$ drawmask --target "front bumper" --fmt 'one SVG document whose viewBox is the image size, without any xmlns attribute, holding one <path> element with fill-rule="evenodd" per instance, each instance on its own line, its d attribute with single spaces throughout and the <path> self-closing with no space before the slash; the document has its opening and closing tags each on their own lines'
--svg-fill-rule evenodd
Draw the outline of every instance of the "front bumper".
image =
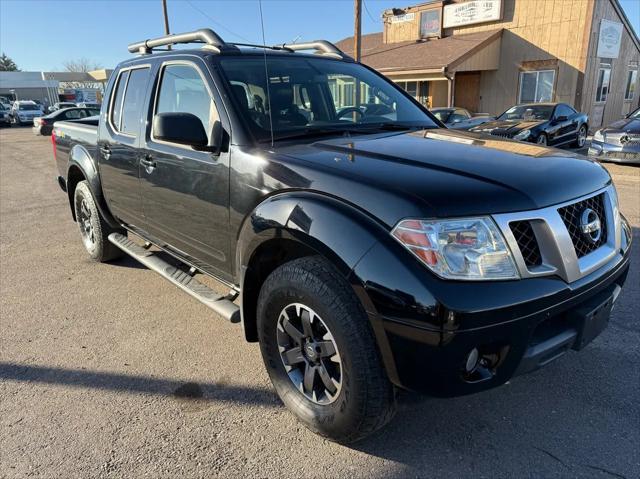
<svg viewBox="0 0 640 479">
<path fill-rule="evenodd" d="M 622 146 L 592 140 L 591 144 L 588 150 L 588 157 L 601 161 L 607 161 L 621 163 L 640 164 L 640 145 L 632 145 Z"/>
<path fill-rule="evenodd" d="M 399 387 L 423 392 L 436 396 L 454 396 L 474 393 L 501 385 L 514 376 L 542 367 L 572 349 L 581 349 L 606 327 L 608 312 L 625 282 L 629 266 L 630 232 L 621 248 L 608 263 L 570 284 L 556 275 L 509 281 L 471 283 L 439 280 L 403 261 L 399 263 L 382 244 L 376 245 L 353 269 L 353 279 L 357 292 L 368 312 L 389 377 Z M 467 358 L 474 348 L 478 350 L 481 360 L 477 368 L 469 374 L 466 369 Z M 597 320 L 587 321 L 587 315 L 598 312 Z"/>
</svg>

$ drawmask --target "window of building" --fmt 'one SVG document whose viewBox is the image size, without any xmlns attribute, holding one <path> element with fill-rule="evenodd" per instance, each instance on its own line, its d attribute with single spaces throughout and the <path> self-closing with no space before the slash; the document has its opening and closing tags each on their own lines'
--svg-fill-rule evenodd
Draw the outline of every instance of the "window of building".
<svg viewBox="0 0 640 479">
<path fill-rule="evenodd" d="M 170 64 L 165 67 L 163 71 L 156 108 L 156 113 L 174 112 L 191 113 L 200 119 L 208 137 L 210 136 L 214 122 L 218 119 L 218 113 L 213 100 L 202 78 L 196 69 L 190 65 L 180 64 Z"/>
<path fill-rule="evenodd" d="M 605 102 L 607 98 L 609 91 L 610 86 L 611 66 L 601 66 L 598 73 L 597 81 L 596 98 L 596 102 Z"/>
<path fill-rule="evenodd" d="M 553 100 L 553 90 L 555 79 L 555 70 L 541 70 L 539 71 L 524 71 L 520 73 L 519 103 L 549 102 Z"/>
<path fill-rule="evenodd" d="M 635 93 L 636 86 L 637 80 L 637 76 L 638 70 L 629 70 L 627 76 L 626 86 L 625 91 L 625 100 L 633 100 Z"/>
</svg>

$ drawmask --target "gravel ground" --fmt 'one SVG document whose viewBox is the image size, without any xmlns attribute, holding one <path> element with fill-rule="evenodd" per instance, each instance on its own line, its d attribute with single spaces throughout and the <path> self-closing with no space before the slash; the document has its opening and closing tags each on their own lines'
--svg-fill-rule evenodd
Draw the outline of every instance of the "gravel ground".
<svg viewBox="0 0 640 479">
<path fill-rule="evenodd" d="M 636 244 L 631 274 L 607 330 L 581 353 L 571 353 L 546 368 L 491 391 L 468 397 L 444 400 L 402 393 L 397 418 L 380 433 L 352 447 L 339 446 L 315 436 L 296 422 L 275 396 L 261 362 L 258 345 L 244 343 L 239 326 L 224 322 L 196 301 L 130 259 L 107 265 L 89 262 L 63 193 L 57 188 L 49 138 L 34 137 L 29 128 L 0 130 L 0 477 L 271 477 L 286 478 L 453 477 L 535 477 L 636 478 L 640 476 L 640 373 L 640 330 L 638 314 L 640 307 L 640 168 L 607 165 L 619 189 L 622 209 L 633 224 Z"/>
</svg>

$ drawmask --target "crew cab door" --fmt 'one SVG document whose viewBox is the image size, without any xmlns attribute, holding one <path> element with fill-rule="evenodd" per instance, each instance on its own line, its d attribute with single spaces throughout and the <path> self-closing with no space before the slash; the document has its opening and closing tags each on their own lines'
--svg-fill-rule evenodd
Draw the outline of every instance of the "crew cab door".
<svg viewBox="0 0 640 479">
<path fill-rule="evenodd" d="M 100 176 L 104 196 L 112 214 L 123 222 L 131 226 L 140 227 L 144 222 L 138 174 L 139 152 L 139 140 L 144 112 L 144 107 L 147 103 L 147 92 L 149 87 L 150 65 L 145 65 L 120 70 L 110 94 L 106 121 L 101 121 L 97 152 Z"/>
<path fill-rule="evenodd" d="M 201 60 L 169 60 L 160 65 L 143 146 L 140 152 L 141 159 L 140 168 L 141 193 L 145 218 L 145 230 L 162 243 L 188 259 L 194 265 L 224 278 L 230 275 L 229 208 L 229 152 L 216 154 L 206 151 L 196 151 L 192 147 L 155 139 L 153 129 L 153 116 L 159 113 L 176 112 L 193 114 L 200 119 L 211 143 L 214 123 L 220 121 L 219 110 L 222 102 L 217 95 L 214 99 L 215 86 L 211 80 L 206 66 Z"/>
</svg>

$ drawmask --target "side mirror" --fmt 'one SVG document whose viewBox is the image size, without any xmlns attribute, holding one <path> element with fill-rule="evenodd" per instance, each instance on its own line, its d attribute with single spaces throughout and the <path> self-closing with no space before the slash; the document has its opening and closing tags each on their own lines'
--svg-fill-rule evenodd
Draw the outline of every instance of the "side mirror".
<svg viewBox="0 0 640 479">
<path fill-rule="evenodd" d="M 200 119 L 191 113 L 175 112 L 160 113 L 155 115 L 153 121 L 153 133 L 155 138 L 159 140 L 190 146 L 197 150 L 209 150 L 208 139 L 203 125 Z"/>
</svg>

